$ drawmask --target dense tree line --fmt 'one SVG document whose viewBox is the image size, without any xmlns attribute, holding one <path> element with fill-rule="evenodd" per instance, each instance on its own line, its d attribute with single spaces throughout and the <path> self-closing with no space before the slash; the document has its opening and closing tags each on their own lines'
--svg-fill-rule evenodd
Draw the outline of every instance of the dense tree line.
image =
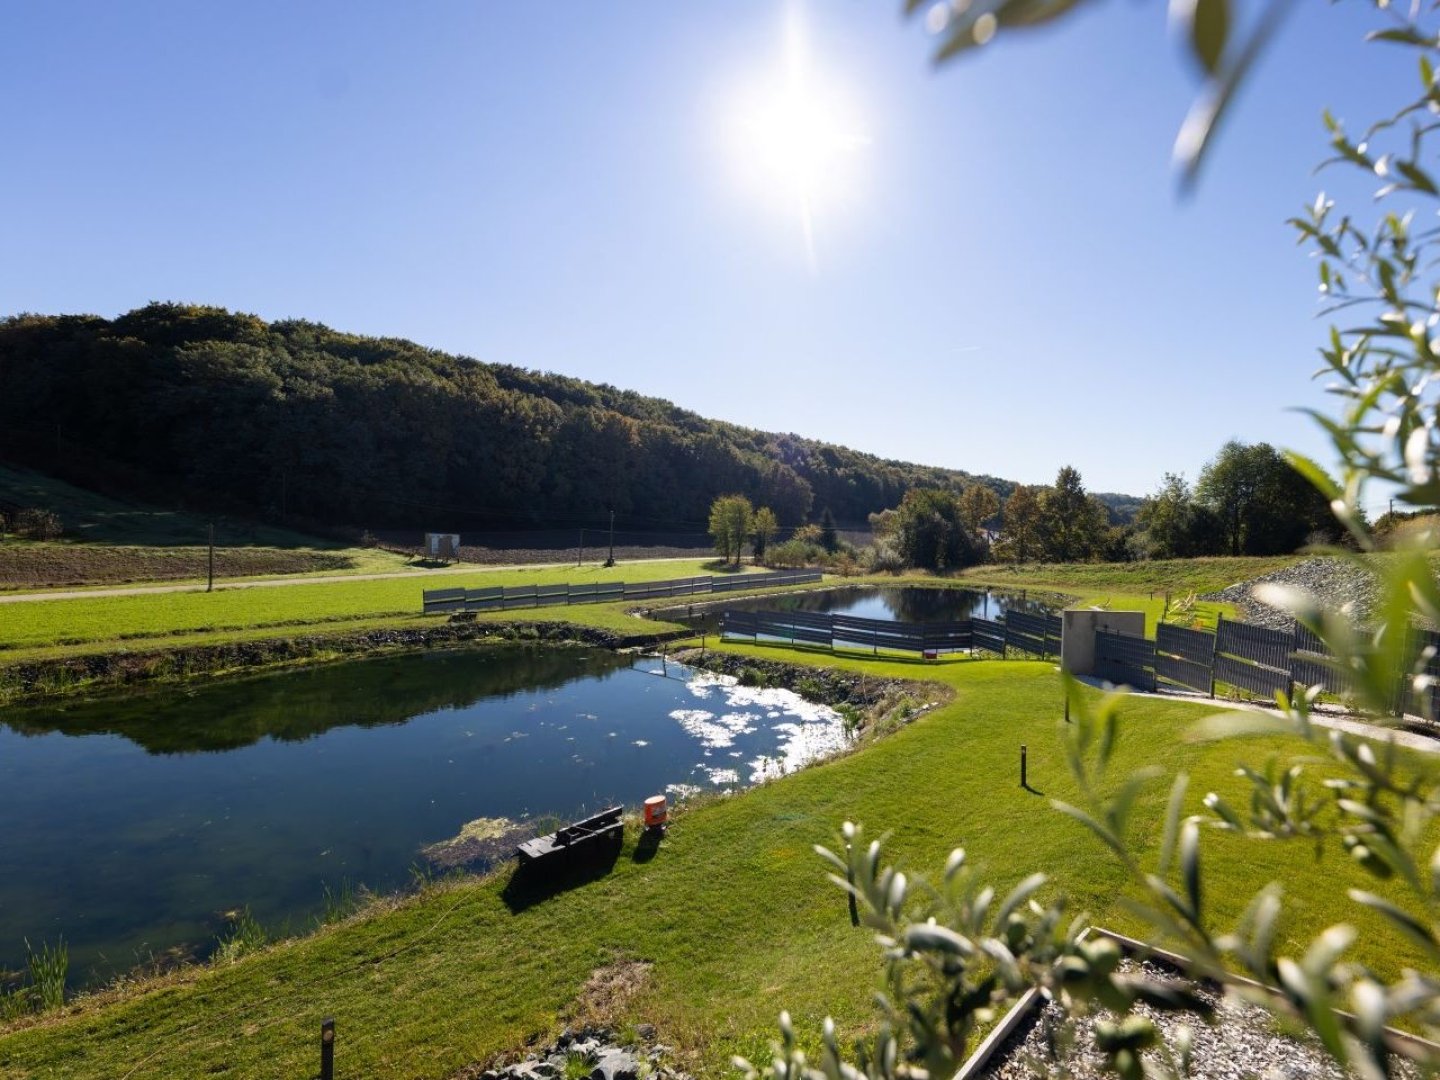
<svg viewBox="0 0 1440 1080">
<path fill-rule="evenodd" d="M 899 502 L 914 487 L 959 492 L 972 478 L 961 472 L 891 461 L 788 434 L 765 433 L 706 419 L 662 400 L 558 375 L 472 361 L 399 340 L 352 336 L 304 321 L 273 322 L 216 308 L 157 303 L 115 318 L 21 315 L 0 320 L 0 453 L 11 461 L 107 491 L 285 521 L 377 527 L 488 527 L 602 521 L 610 508 L 633 526 L 704 529 L 712 499 L 733 492 L 772 509 L 781 526 L 793 528 L 826 507 L 840 521 L 856 521 Z M 988 477 L 983 482 L 1003 497 L 1014 485 Z"/>
<path fill-rule="evenodd" d="M 1246 444 L 1231 440 L 1202 470 L 1193 488 L 1180 476 L 1167 473 L 1158 491 L 1147 500 L 1137 516 L 1139 553 L 1147 557 L 1166 558 L 1212 555 L 1268 555 L 1290 553 L 1312 542 L 1335 542 L 1342 536 L 1327 500 L 1268 443 Z"/>
</svg>

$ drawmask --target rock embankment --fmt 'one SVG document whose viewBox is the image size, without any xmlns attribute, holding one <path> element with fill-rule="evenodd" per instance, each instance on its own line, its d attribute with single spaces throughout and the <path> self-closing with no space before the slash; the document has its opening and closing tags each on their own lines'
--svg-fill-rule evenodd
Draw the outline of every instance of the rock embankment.
<svg viewBox="0 0 1440 1080">
<path fill-rule="evenodd" d="M 629 1046 L 619 1043 L 610 1029 L 586 1027 L 576 1032 L 564 1030 L 554 1044 L 528 1055 L 522 1060 L 506 1066 L 487 1069 L 472 1065 L 454 1075 L 453 1080 L 576 1080 L 584 1076 L 585 1080 L 691 1080 L 689 1075 L 664 1063 L 669 1048 L 660 1044 Z M 637 1026 L 636 1033 L 641 1040 L 653 1040 L 656 1031 L 650 1024 Z"/>
<path fill-rule="evenodd" d="M 871 710 L 913 691 L 913 685 L 902 680 L 881 678 L 834 669 L 805 666 L 701 649 L 687 649 L 670 655 L 679 662 L 737 678 L 744 684 L 785 687 L 816 703 L 834 706 L 843 704 Z"/>
<path fill-rule="evenodd" d="M 1290 614 L 1262 602 L 1254 596 L 1254 586 L 1271 583 L 1300 589 L 1311 595 L 1327 610 L 1346 611 L 1354 622 L 1363 624 L 1369 621 L 1378 597 L 1378 585 L 1372 573 L 1350 562 L 1335 558 L 1314 558 L 1284 569 L 1201 596 L 1202 600 L 1230 603 L 1238 608 L 1242 622 L 1288 631 L 1294 624 Z"/>
</svg>

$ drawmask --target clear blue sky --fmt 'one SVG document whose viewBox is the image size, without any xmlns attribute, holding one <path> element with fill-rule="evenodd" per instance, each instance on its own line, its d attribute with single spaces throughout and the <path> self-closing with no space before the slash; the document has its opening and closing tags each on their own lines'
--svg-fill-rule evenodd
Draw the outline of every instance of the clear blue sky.
<svg viewBox="0 0 1440 1080">
<path fill-rule="evenodd" d="M 980 56 L 935 70 L 922 20 L 902 21 L 899 2 L 528 4 L 14 2 L 1 6 L 0 311 L 119 313 L 156 298 L 203 303 L 412 340 L 457 353 L 629 387 L 727 421 L 832 440 L 877 454 L 1043 483 L 1070 462 L 1092 489 L 1149 493 L 1167 470 L 1191 476 L 1231 436 L 1324 454 L 1311 423 L 1286 409 L 1318 402 L 1315 268 L 1283 221 L 1338 178 L 1311 175 L 1326 148 L 1320 109 L 1365 122 L 1403 100 L 1416 80 L 1384 46 L 1362 44 L 1370 5 L 1304 2 L 1248 87 L 1193 200 L 1177 196 L 1169 147 L 1197 85 L 1159 2 L 1095 4 L 1047 33 L 1000 35 Z M 792 36 L 804 43 L 807 94 L 828 116 L 807 237 L 787 158 L 766 125 Z M 1361 207 L 1368 192 L 1340 186 Z"/>
</svg>

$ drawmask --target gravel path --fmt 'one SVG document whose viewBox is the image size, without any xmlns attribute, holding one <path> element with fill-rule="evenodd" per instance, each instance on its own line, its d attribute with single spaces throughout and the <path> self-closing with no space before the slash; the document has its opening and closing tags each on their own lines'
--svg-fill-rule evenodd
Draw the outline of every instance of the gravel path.
<svg viewBox="0 0 1440 1080">
<path fill-rule="evenodd" d="M 1193 1036 L 1190 1080 L 1239 1080 L 1255 1076 L 1271 1080 L 1346 1080 L 1348 1074 L 1336 1066 L 1316 1040 L 1291 1038 L 1275 1032 L 1270 1014 L 1258 1006 L 1223 998 L 1220 993 L 1202 984 L 1199 994 L 1217 1009 L 1213 1026 L 1193 1012 L 1161 1012 L 1140 1004 L 1133 1011 L 1154 1021 L 1164 1043 L 1172 1047 L 1180 1026 L 1188 1027 Z M 1000 1047 L 984 1076 L 989 1080 L 1027 1080 L 1060 1076 L 1083 1080 L 1112 1076 L 1103 1069 L 1103 1057 L 1094 1044 L 1090 1020 L 1080 1020 L 1067 1030 L 1063 1010 L 1047 1002 Z M 1139 971 L 1158 981 L 1181 981 L 1174 969 L 1155 961 L 1122 961 L 1122 970 Z M 1392 1058 L 1393 1076 L 1407 1080 L 1420 1075 L 1409 1063 Z M 1153 1050 L 1144 1056 L 1157 1063 L 1163 1059 Z"/>
<path fill-rule="evenodd" d="M 1264 583 L 1282 584 L 1301 589 L 1311 594 L 1327 609 L 1349 611 L 1353 620 L 1361 624 L 1368 621 L 1377 598 L 1378 586 L 1371 572 L 1340 559 L 1321 556 L 1287 568 L 1201 596 L 1202 600 L 1232 603 L 1239 609 L 1242 621 L 1281 630 L 1289 630 L 1294 624 L 1289 614 L 1262 603 L 1253 596 L 1253 586 Z"/>
</svg>

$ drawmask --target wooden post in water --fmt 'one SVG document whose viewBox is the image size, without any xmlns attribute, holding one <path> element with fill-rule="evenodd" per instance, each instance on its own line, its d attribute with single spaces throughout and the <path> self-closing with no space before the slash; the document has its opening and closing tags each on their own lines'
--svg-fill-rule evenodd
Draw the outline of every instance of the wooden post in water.
<svg viewBox="0 0 1440 1080">
<path fill-rule="evenodd" d="M 326 1018 L 322 1021 L 321 1040 L 321 1057 L 320 1080 L 334 1080 L 334 1057 L 335 1023 L 334 1018 Z"/>
</svg>

